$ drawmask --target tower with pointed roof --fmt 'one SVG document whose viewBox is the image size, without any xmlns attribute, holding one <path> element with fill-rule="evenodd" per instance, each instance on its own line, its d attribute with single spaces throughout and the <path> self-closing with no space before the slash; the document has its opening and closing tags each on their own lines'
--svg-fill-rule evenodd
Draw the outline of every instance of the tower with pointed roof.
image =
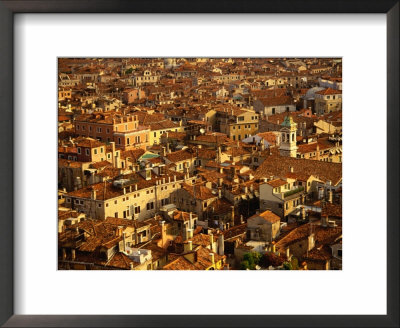
<svg viewBox="0 0 400 328">
<path fill-rule="evenodd" d="M 294 122 L 292 117 L 287 115 L 281 125 L 282 127 L 280 131 L 281 133 L 281 144 L 279 149 L 280 151 L 280 155 L 283 156 L 288 156 L 296 158 L 297 154 L 296 135 L 297 128 L 297 124 Z"/>
</svg>

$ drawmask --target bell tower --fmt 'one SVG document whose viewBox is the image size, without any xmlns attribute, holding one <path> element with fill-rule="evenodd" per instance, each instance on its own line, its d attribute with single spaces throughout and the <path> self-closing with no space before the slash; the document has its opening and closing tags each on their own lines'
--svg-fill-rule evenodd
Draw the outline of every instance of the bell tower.
<svg viewBox="0 0 400 328">
<path fill-rule="evenodd" d="M 292 117 L 290 116 L 286 116 L 282 124 L 281 125 L 282 127 L 280 131 L 281 133 L 281 144 L 279 149 L 280 151 L 280 155 L 283 156 L 288 156 L 296 158 L 297 154 L 296 135 L 297 128 L 297 124 L 294 122 Z"/>
</svg>

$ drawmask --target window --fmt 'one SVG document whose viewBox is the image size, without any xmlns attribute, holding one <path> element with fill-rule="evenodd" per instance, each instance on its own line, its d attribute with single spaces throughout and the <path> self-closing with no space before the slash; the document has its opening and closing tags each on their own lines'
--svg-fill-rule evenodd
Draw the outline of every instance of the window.
<svg viewBox="0 0 400 328">
<path fill-rule="evenodd" d="M 97 152 L 97 149 L 94 149 L 94 153 L 96 156 Z"/>
<path fill-rule="evenodd" d="M 117 204 L 117 200 L 116 201 L 115 199 L 114 204 Z"/>
<path fill-rule="evenodd" d="M 70 198 L 66 198 L 66 202 L 69 203 L 71 202 L 71 199 Z"/>
<path fill-rule="evenodd" d="M 158 136 L 157 135 L 157 132 L 154 132 L 154 137 Z"/>
<path fill-rule="evenodd" d="M 79 125 L 78 126 L 77 124 L 76 129 L 79 130 Z"/>
<path fill-rule="evenodd" d="M 101 147 L 100 150 L 101 153 L 103 153 L 103 147 Z"/>
<path fill-rule="evenodd" d="M 90 125 L 89 127 L 89 131 L 91 132 L 92 131 L 92 127 Z"/>
<path fill-rule="evenodd" d="M 134 209 L 134 213 L 137 214 L 141 213 L 140 212 L 140 206 L 136 206 Z"/>
<path fill-rule="evenodd" d="M 121 144 L 121 139 L 122 138 L 118 137 L 118 144 Z"/>
<path fill-rule="evenodd" d="M 85 126 L 82 126 L 82 130 L 85 130 Z"/>
<path fill-rule="evenodd" d="M 146 209 L 149 210 L 155 209 L 154 208 L 154 202 L 150 202 L 146 204 Z"/>
<path fill-rule="evenodd" d="M 110 204 L 106 203 L 106 207 L 110 206 L 108 205 Z"/>
<path fill-rule="evenodd" d="M 341 256 L 342 258 L 342 250 L 340 250 L 342 249 L 338 250 L 338 256 Z"/>
<path fill-rule="evenodd" d="M 81 148 L 79 146 L 77 149 L 77 153 L 80 154 L 81 154 Z"/>
<path fill-rule="evenodd" d="M 111 158 L 111 154 L 107 154 L 107 158 L 110 159 Z"/>
<path fill-rule="evenodd" d="M 101 202 L 100 204 L 99 202 L 98 207 L 101 208 L 102 206 Z"/>
<path fill-rule="evenodd" d="M 98 134 L 99 133 L 103 132 L 102 131 L 102 130 L 99 126 L 97 129 Z"/>
<path fill-rule="evenodd" d="M 130 142 L 130 138 L 127 138 L 127 143 L 129 146 Z"/>
<path fill-rule="evenodd" d="M 86 156 L 89 156 L 90 154 L 90 153 L 89 149 L 85 149 Z"/>
<path fill-rule="evenodd" d="M 115 212 L 114 216 L 116 217 L 114 218 L 118 218 L 118 212 Z"/>
<path fill-rule="evenodd" d="M 106 130 L 107 134 L 110 133 L 110 129 L 108 127 Z"/>
</svg>

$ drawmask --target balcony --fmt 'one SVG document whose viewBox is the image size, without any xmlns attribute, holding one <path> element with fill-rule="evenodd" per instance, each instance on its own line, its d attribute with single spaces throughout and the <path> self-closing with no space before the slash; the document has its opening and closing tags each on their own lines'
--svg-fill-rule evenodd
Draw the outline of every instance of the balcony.
<svg viewBox="0 0 400 328">
<path fill-rule="evenodd" d="M 302 186 L 300 186 L 296 188 L 291 190 L 284 193 L 283 195 L 285 199 L 291 196 L 295 195 L 304 191 L 304 187 Z"/>
</svg>

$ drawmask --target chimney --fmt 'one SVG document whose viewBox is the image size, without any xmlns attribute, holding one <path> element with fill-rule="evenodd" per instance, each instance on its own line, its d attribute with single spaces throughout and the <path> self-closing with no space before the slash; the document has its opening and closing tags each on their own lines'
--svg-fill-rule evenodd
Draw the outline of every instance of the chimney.
<svg viewBox="0 0 400 328">
<path fill-rule="evenodd" d="M 321 224 L 323 227 L 327 227 L 328 223 L 328 217 L 326 216 L 322 216 L 321 219 Z"/>
<path fill-rule="evenodd" d="M 244 223 L 244 219 L 243 215 L 240 215 L 240 223 L 243 224 Z"/>
<path fill-rule="evenodd" d="M 191 252 L 193 249 L 193 245 L 191 240 L 188 240 L 187 244 L 184 245 L 184 248 L 185 252 Z"/>
<path fill-rule="evenodd" d="M 276 251 L 276 246 L 274 242 L 272 242 L 271 247 L 271 252 L 275 253 Z"/>
<path fill-rule="evenodd" d="M 110 144 L 112 148 L 112 163 L 113 167 L 117 167 L 115 153 L 115 142 L 110 142 Z"/>
<path fill-rule="evenodd" d="M 130 262 L 130 270 L 133 270 L 134 266 L 134 263 L 132 262 Z"/>
<path fill-rule="evenodd" d="M 125 253 L 126 249 L 126 232 L 123 232 L 123 250 Z"/>
<path fill-rule="evenodd" d="M 193 226 L 193 215 L 191 211 L 189 214 L 189 228 L 191 229 L 195 228 Z"/>
<path fill-rule="evenodd" d="M 302 206 L 301 210 L 301 214 L 302 220 L 305 220 L 306 218 L 306 211 L 304 206 Z"/>
<path fill-rule="evenodd" d="M 75 249 L 71 249 L 71 255 L 72 261 L 75 261 L 76 257 L 76 250 Z"/>
<path fill-rule="evenodd" d="M 231 219 L 230 221 L 233 228 L 234 225 L 235 209 L 235 207 L 233 206 L 231 206 Z"/>
<path fill-rule="evenodd" d="M 162 156 L 165 157 L 166 155 L 166 147 L 163 146 L 162 149 Z"/>
<path fill-rule="evenodd" d="M 123 193 L 125 196 L 126 192 L 126 187 L 123 187 Z"/>
<path fill-rule="evenodd" d="M 91 194 L 91 199 L 96 200 L 96 190 L 92 189 Z"/>
<path fill-rule="evenodd" d="M 193 238 L 193 229 L 187 229 L 187 239 L 189 239 Z"/>
<path fill-rule="evenodd" d="M 211 263 L 213 264 L 211 265 L 215 265 L 214 253 L 209 253 Z"/>
<path fill-rule="evenodd" d="M 218 254 L 222 256 L 224 255 L 224 235 L 222 234 L 220 234 L 218 238 Z"/>
<path fill-rule="evenodd" d="M 166 236 L 165 225 L 165 221 L 161 221 L 161 232 L 162 246 L 164 246 L 166 241 Z"/>
<path fill-rule="evenodd" d="M 290 166 L 289 168 L 291 173 L 295 172 L 294 171 L 294 170 L 293 166 Z"/>
<path fill-rule="evenodd" d="M 328 193 L 328 201 L 331 205 L 333 201 L 333 194 L 332 190 L 329 190 Z"/>
<path fill-rule="evenodd" d="M 151 168 L 145 168 L 145 176 L 146 180 L 151 180 L 151 174 L 152 176 L 151 172 Z"/>
<path fill-rule="evenodd" d="M 213 243 L 214 245 L 213 235 L 211 234 L 209 236 L 210 244 L 210 248 L 213 252 Z"/>
<path fill-rule="evenodd" d="M 222 191 L 219 187 L 218 192 L 218 198 L 221 199 L 222 197 Z"/>
</svg>

